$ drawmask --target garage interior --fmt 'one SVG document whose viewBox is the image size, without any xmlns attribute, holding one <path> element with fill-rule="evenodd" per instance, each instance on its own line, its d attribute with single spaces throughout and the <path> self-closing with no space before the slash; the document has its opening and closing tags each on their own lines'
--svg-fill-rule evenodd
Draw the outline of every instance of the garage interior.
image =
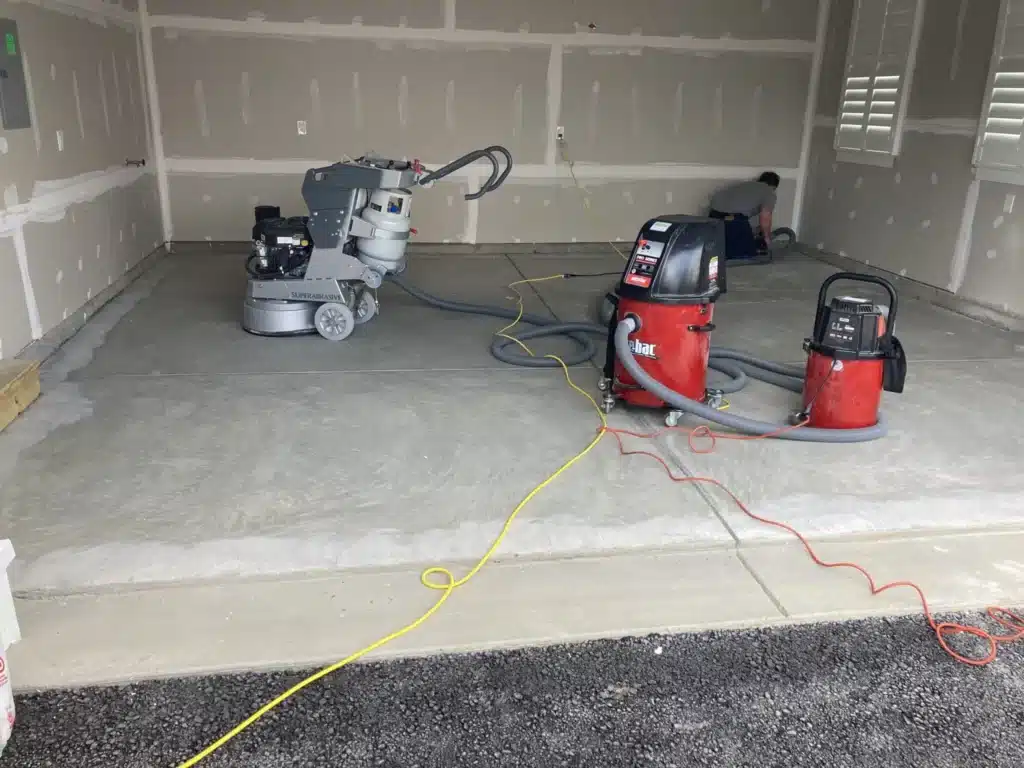
<svg viewBox="0 0 1024 768">
<path fill-rule="evenodd" d="M 686 429 L 635 444 L 661 455 L 678 476 L 715 478 L 758 513 L 803 531 L 823 557 L 864 563 L 880 581 L 914 579 L 939 611 L 1024 601 L 1023 437 L 1024 307 L 1022 107 L 1012 105 L 1014 67 L 1024 66 L 1024 3 L 1017 0 L 580 0 L 574 3 L 381 0 L 0 0 L 0 17 L 17 23 L 12 60 L 24 69 L 26 121 L 6 89 L 0 145 L 0 361 L 40 361 L 42 396 L 0 434 L 0 516 L 17 555 L 9 570 L 22 637 L 9 651 L 15 689 L 31 690 L 235 670 L 284 668 L 339 660 L 416 619 L 438 599 L 418 579 L 433 564 L 462 575 L 476 564 L 522 498 L 593 439 L 600 422 L 590 402 L 567 385 L 563 372 L 503 366 L 487 350 L 503 321 L 435 310 L 385 282 L 378 316 L 344 340 L 255 337 L 240 327 L 254 205 L 279 205 L 287 216 L 307 213 L 300 191 L 305 170 L 370 152 L 439 166 L 474 148 L 501 143 L 516 159 L 506 184 L 478 201 L 463 199 L 489 172 L 479 163 L 414 194 L 408 280 L 439 296 L 516 307 L 511 283 L 563 273 L 594 275 L 522 286 L 524 309 L 562 321 L 591 320 L 646 220 L 668 213 L 702 214 L 714 189 L 774 169 L 782 178 L 775 224 L 794 228 L 800 240 L 765 264 L 731 268 L 728 293 L 716 304 L 714 343 L 801 365 L 821 282 L 840 268 L 886 276 L 900 291 L 899 336 L 910 360 L 906 392 L 883 400 L 891 432 L 880 442 L 852 445 L 721 441 L 712 455 L 692 452 Z M 712 628 L 722 629 L 920 612 L 912 591 L 871 596 L 860 575 L 819 570 L 789 535 L 748 519 L 723 492 L 703 482 L 673 483 L 649 456 L 624 456 L 607 438 L 524 506 L 492 562 L 425 623 L 372 655 L 412 655 Z M 862 64 L 900 74 L 890 122 L 849 130 L 848 79 Z M 794 408 L 791 394 L 756 382 L 732 398 L 732 410 L 777 420 Z M 616 408 L 609 425 L 645 434 L 661 430 L 663 413 Z M 570 370 L 573 383 L 597 399 L 601 358 Z M 561 342 L 540 342 L 537 353 L 566 353 Z"/>
</svg>

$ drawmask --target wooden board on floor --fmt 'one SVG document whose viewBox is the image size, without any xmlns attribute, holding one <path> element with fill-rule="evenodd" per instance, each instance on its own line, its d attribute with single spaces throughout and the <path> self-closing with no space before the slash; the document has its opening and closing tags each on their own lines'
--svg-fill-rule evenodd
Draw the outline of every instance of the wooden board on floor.
<svg viewBox="0 0 1024 768">
<path fill-rule="evenodd" d="M 9 360 L 11 361 L 0 361 L 0 432 L 11 423 L 37 399 L 40 393 L 39 363 L 34 361 Z"/>
</svg>

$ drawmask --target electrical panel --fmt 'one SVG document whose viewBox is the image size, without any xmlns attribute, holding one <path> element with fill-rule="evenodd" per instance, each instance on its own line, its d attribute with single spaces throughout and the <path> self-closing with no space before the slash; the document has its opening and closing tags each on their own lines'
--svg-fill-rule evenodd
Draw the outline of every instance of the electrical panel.
<svg viewBox="0 0 1024 768">
<path fill-rule="evenodd" d="M 0 19 L 0 124 L 4 130 L 24 129 L 31 127 L 31 117 L 20 41 L 16 22 L 11 19 Z"/>
</svg>

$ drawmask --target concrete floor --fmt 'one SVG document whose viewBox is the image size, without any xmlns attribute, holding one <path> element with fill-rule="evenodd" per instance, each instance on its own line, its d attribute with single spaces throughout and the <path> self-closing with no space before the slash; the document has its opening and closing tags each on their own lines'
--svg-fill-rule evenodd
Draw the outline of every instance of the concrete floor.
<svg viewBox="0 0 1024 768">
<path fill-rule="evenodd" d="M 382 314 L 341 345 L 312 338 L 270 339 L 246 335 L 238 324 L 244 285 L 243 256 L 201 246 L 179 246 L 48 361 L 42 399 L 0 437 L 0 518 L 18 553 L 12 573 L 26 640 L 14 649 L 15 684 L 31 687 L 327 660 L 408 621 L 434 598 L 416 583 L 422 564 L 471 562 L 487 548 L 514 504 L 593 436 L 597 420 L 588 402 L 565 386 L 562 374 L 509 368 L 486 352 L 497 321 L 438 312 L 387 286 L 381 292 Z M 880 444 L 823 447 L 786 443 L 723 443 L 711 457 L 690 454 L 684 435 L 664 435 L 655 444 L 680 472 L 712 476 L 726 483 L 757 511 L 796 523 L 837 556 L 863 558 L 889 578 L 921 578 L 938 605 L 973 608 L 990 599 L 1024 600 L 1023 437 L 1024 362 L 1010 335 L 925 303 L 905 300 L 896 327 L 911 360 L 906 394 L 885 398 L 893 434 Z M 610 438 L 530 504 L 501 548 L 499 566 L 471 586 L 428 627 L 387 651 L 404 653 L 557 640 L 649 630 L 761 624 L 916 609 L 906 594 L 868 600 L 856 575 L 821 574 L 775 532 L 748 521 L 714 489 L 669 483 L 658 465 L 641 457 L 622 459 Z M 800 361 L 818 287 L 831 267 L 794 255 L 770 266 L 734 269 L 716 315 L 715 342 L 778 360 Z M 616 254 L 415 255 L 409 279 L 435 293 L 478 302 L 506 302 L 512 281 L 562 272 L 604 272 L 622 267 Z M 540 283 L 527 294 L 527 310 L 568 319 L 586 318 L 611 277 Z M 783 418 L 793 405 L 788 394 L 755 384 L 732 399 L 734 410 Z M 660 417 L 617 410 L 612 425 L 646 430 L 660 425 Z M 182 611 L 205 643 L 169 643 Z M 577 383 L 593 393 L 597 370 L 582 366 L 572 372 Z M 267 628 L 268 610 L 281 619 Z"/>
</svg>

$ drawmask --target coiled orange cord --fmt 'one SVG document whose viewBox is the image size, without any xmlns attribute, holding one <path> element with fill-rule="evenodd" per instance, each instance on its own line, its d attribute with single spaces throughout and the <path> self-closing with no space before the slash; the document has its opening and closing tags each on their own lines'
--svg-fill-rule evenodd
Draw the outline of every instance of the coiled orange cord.
<svg viewBox="0 0 1024 768">
<path fill-rule="evenodd" d="M 744 514 L 756 522 L 786 531 L 798 540 L 814 563 L 824 568 L 848 568 L 859 572 L 866 580 L 873 596 L 894 588 L 901 587 L 912 589 L 919 597 L 925 617 L 943 650 L 958 662 L 973 666 L 985 666 L 996 660 L 999 645 L 1024 639 L 1024 618 L 1003 607 L 989 606 L 986 614 L 1010 633 L 994 634 L 980 627 L 950 622 L 939 622 L 934 618 L 923 590 L 915 582 L 899 581 L 878 585 L 868 570 L 855 562 L 828 562 L 819 557 L 804 535 L 788 524 L 760 516 L 751 511 L 734 493 L 721 482 L 709 477 L 676 475 L 663 458 L 649 451 L 627 449 L 623 441 L 624 436 L 642 439 L 653 439 L 663 434 L 687 429 L 678 427 L 666 428 L 650 433 L 641 433 L 605 426 L 601 429 L 616 439 L 621 456 L 647 456 L 660 464 L 673 482 L 711 485 L 723 491 Z M 766 435 L 753 436 L 717 433 L 706 426 L 699 426 L 689 431 L 688 440 L 691 451 L 700 454 L 712 453 L 718 439 L 741 440 L 761 440 L 803 426 L 805 422 Z M 968 634 L 987 642 L 988 652 L 979 659 L 966 656 L 954 650 L 947 639 L 957 634 Z M 695 440 L 710 440 L 710 445 L 699 447 Z"/>
</svg>

